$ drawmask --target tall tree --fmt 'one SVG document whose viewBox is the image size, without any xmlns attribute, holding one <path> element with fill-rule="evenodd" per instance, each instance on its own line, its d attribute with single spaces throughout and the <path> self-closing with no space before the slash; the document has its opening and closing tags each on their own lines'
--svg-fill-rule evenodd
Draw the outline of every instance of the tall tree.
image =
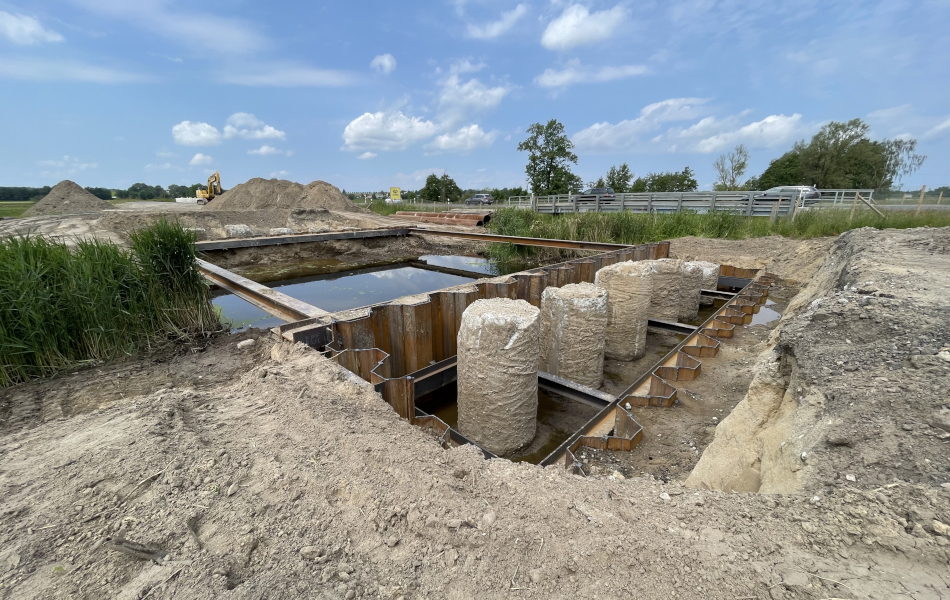
<svg viewBox="0 0 950 600">
<path fill-rule="evenodd" d="M 582 180 L 571 172 L 570 163 L 577 164 L 578 157 L 573 152 L 573 144 L 564 132 L 564 126 L 555 119 L 551 119 L 544 125 L 536 123 L 527 128 L 528 138 L 518 145 L 518 150 L 529 152 L 526 171 L 532 191 L 538 195 L 563 194 L 578 190 L 583 186 Z"/>
<path fill-rule="evenodd" d="M 786 185 L 812 185 L 825 189 L 866 189 L 887 190 L 902 178 L 911 174 L 921 167 L 927 157 L 916 154 L 916 140 L 894 140 L 872 141 L 866 135 L 870 128 L 860 119 L 854 119 L 846 123 L 832 122 L 826 125 L 807 143 L 803 141 L 797 142 L 789 152 L 774 160 L 758 179 L 761 189 Z"/>
<path fill-rule="evenodd" d="M 611 166 L 606 177 L 606 187 L 610 187 L 617 193 L 625 193 L 629 191 L 633 175 L 627 163 L 622 163 L 619 167 L 615 166 Z"/>
<path fill-rule="evenodd" d="M 741 187 L 740 182 L 748 166 L 749 153 L 743 144 L 738 144 L 730 154 L 723 154 L 718 157 L 714 163 L 718 176 L 718 181 L 714 184 L 713 189 L 719 191 L 737 190 Z"/>
<path fill-rule="evenodd" d="M 869 126 L 860 119 L 853 119 L 845 123 L 832 121 L 821 128 L 802 152 L 802 162 L 804 179 L 817 187 L 829 189 L 850 187 L 851 182 L 847 180 L 846 155 L 856 144 L 866 137 Z"/>
</svg>

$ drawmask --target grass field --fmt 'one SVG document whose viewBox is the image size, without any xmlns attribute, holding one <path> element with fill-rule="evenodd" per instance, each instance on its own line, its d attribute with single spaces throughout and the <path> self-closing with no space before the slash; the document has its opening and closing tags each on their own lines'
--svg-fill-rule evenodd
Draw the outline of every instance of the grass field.
<svg viewBox="0 0 950 600">
<path fill-rule="evenodd" d="M 781 218 L 773 222 L 763 217 L 748 217 L 722 212 L 703 214 L 688 212 L 664 214 L 651 214 L 626 212 L 559 215 L 539 214 L 525 209 L 507 208 L 494 213 L 489 229 L 494 233 L 505 235 L 629 244 L 639 244 L 688 236 L 729 239 L 740 239 L 778 235 L 794 238 L 810 238 L 837 235 L 850 229 L 872 226 L 876 229 L 950 226 L 950 212 L 929 211 L 917 215 L 909 211 L 894 211 L 881 217 L 868 210 L 857 211 L 852 221 L 849 210 L 828 209 L 802 211 L 797 214 L 795 219 Z M 537 249 L 509 244 L 492 244 L 488 250 L 489 255 L 499 260 L 508 261 L 536 255 Z"/>
<path fill-rule="evenodd" d="M 0 202 L 0 217 L 19 217 L 35 203 L 32 202 Z"/>
<path fill-rule="evenodd" d="M 130 233 L 130 250 L 103 241 L 79 241 L 74 248 L 48 238 L 15 236 L 0 240 L 0 328 L 0 388 L 86 364 L 112 359 L 176 340 L 189 339 L 222 329 L 210 301 L 209 289 L 196 268 L 195 234 L 162 219 L 154 226 Z"/>
</svg>

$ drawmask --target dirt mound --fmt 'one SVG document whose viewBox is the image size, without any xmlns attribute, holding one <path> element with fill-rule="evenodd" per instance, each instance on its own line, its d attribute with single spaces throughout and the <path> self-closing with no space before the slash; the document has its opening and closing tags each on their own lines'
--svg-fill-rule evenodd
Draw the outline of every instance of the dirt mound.
<svg viewBox="0 0 950 600">
<path fill-rule="evenodd" d="M 253 178 L 245 183 L 235 186 L 207 205 L 205 210 L 261 210 L 284 209 L 321 209 L 345 211 L 360 211 L 339 189 L 324 181 L 315 181 L 305 186 L 288 180 Z"/>
<path fill-rule="evenodd" d="M 33 216 L 53 214 L 84 213 L 112 209 L 113 205 L 95 196 L 71 180 L 64 180 L 52 188 L 49 194 L 25 212 L 25 216 Z"/>
</svg>

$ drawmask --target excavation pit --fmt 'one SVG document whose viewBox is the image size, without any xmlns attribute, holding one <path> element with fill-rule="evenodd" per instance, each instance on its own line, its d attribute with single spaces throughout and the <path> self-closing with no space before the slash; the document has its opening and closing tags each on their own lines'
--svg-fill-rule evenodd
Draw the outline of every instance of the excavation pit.
<svg viewBox="0 0 950 600">
<path fill-rule="evenodd" d="M 742 353 L 734 346 L 757 342 L 754 335 L 765 336 L 780 307 L 768 297 L 775 277 L 757 270 L 722 265 L 714 289 L 692 290 L 706 299 L 702 304 L 690 323 L 679 322 L 680 260 L 668 260 L 669 242 L 621 248 L 600 243 L 514 238 L 520 243 L 605 251 L 552 265 L 495 277 L 456 268 L 458 257 L 428 267 L 450 275 L 469 275 L 463 284 L 354 309 L 331 312 L 234 276 L 232 281 L 224 270 L 203 264 L 207 276 L 267 309 L 270 305 L 287 323 L 274 329 L 283 339 L 315 346 L 359 377 L 371 383 L 400 416 L 433 433 L 445 447 L 474 443 L 489 459 L 497 455 L 456 430 L 452 423 L 452 402 L 431 401 L 432 394 L 458 385 L 457 339 L 465 310 L 479 300 L 497 299 L 521 300 L 540 308 L 544 289 L 578 283 L 594 283 L 600 269 L 619 263 L 649 261 L 670 272 L 668 277 L 659 272 L 653 281 L 665 289 L 651 291 L 651 313 L 665 306 L 671 316 L 663 320 L 650 313 L 644 356 L 638 360 L 605 362 L 605 381 L 600 391 L 539 370 L 537 377 L 537 400 L 542 407 L 532 438 L 501 450 L 507 458 L 560 466 L 584 475 L 598 464 L 578 459 L 578 452 L 629 450 L 618 454 L 633 457 L 628 469 L 636 472 L 639 454 L 648 453 L 644 463 L 649 468 L 653 437 L 672 439 L 681 429 L 695 427 L 696 415 L 708 419 L 725 417 L 738 400 L 710 390 L 719 385 L 741 390 L 741 373 L 718 368 Z M 499 236 L 440 231 L 440 236 L 503 241 Z M 693 455 L 705 440 L 694 434 L 687 445 Z M 674 467 L 657 474 L 661 477 L 679 476 Z M 725 402 L 708 402 L 704 394 Z M 761 320 L 764 326 L 753 326 L 753 319 Z"/>
</svg>

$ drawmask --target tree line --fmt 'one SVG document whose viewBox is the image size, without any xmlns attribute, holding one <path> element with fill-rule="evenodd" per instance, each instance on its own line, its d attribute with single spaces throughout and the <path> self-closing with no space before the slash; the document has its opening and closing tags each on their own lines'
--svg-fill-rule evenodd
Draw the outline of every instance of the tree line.
<svg viewBox="0 0 950 600">
<path fill-rule="evenodd" d="M 196 183 L 190 186 L 185 186 L 173 184 L 166 189 L 159 185 L 153 186 L 143 183 L 136 183 L 126 189 L 119 189 L 99 187 L 85 187 L 85 189 L 97 197 L 104 200 L 110 200 L 114 198 L 125 199 L 139 199 L 144 200 L 178 198 L 186 197 L 194 199 L 196 190 L 206 188 L 205 184 Z M 0 187 L 0 202 L 36 202 L 43 199 L 51 191 L 51 185 L 41 187 Z"/>
<path fill-rule="evenodd" d="M 790 150 L 772 161 L 760 175 L 745 179 L 749 157 L 748 150 L 741 144 L 729 153 L 719 156 L 714 163 L 717 174 L 714 190 L 763 190 L 778 186 L 811 185 L 823 189 L 872 189 L 886 192 L 920 168 L 927 157 L 916 154 L 917 140 L 899 139 L 875 141 L 868 138 L 869 126 L 859 118 L 844 122 L 832 122 L 827 124 L 807 142 L 803 140 L 796 142 Z M 583 184 L 582 179 L 571 171 L 571 165 L 577 165 L 578 156 L 573 152 L 574 146 L 557 120 L 551 119 L 546 124 L 536 123 L 527 129 L 527 138 L 518 145 L 518 151 L 528 152 L 528 162 L 525 169 L 530 188 L 535 195 L 569 194 L 581 191 Z M 649 173 L 644 176 L 635 176 L 627 163 L 610 167 L 606 175 L 588 183 L 589 188 L 610 187 L 617 193 L 652 192 L 690 192 L 699 189 L 694 173 L 688 166 L 678 172 Z"/>
</svg>

